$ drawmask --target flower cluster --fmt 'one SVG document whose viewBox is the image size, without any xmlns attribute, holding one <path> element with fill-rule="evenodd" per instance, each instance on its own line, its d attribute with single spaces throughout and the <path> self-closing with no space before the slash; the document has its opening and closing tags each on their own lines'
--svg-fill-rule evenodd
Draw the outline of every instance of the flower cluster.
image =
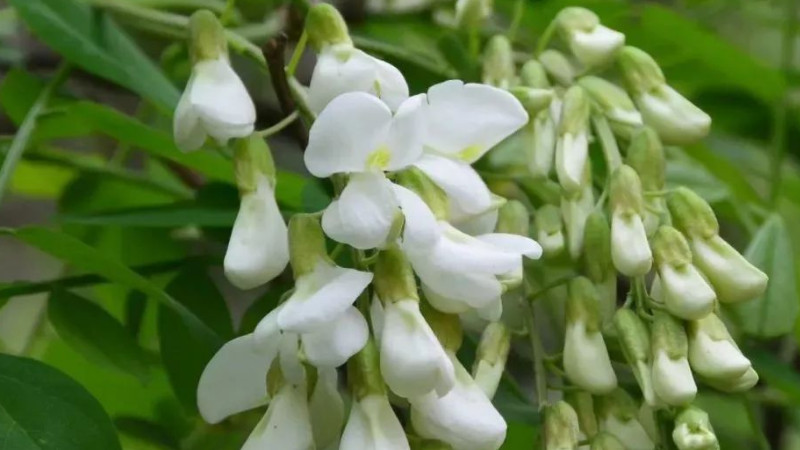
<svg viewBox="0 0 800 450">
<path fill-rule="evenodd" d="M 696 379 L 723 391 L 738 392 L 751 388 L 759 378 L 721 320 L 720 305 L 748 300 L 763 293 L 768 278 L 719 236 L 719 225 L 709 205 L 689 188 L 665 189 L 665 145 L 689 143 L 706 136 L 711 118 L 670 87 L 655 60 L 641 50 L 625 46 L 625 35 L 602 25 L 596 15 L 584 8 L 565 8 L 544 35 L 558 39 L 567 53 L 548 48 L 517 68 L 510 41 L 498 35 L 485 46 L 482 85 L 449 79 L 413 96 L 400 70 L 356 48 L 339 13 L 329 4 L 311 6 L 304 31 L 318 58 L 310 83 L 301 97 L 312 117 L 304 161 L 309 174 L 332 181 L 336 197 L 322 212 L 292 215 L 286 224 L 275 199 L 276 173 L 268 145 L 254 130 L 255 108 L 240 79 L 229 65 L 223 29 L 210 12 L 196 12 L 190 22 L 193 72 L 175 115 L 175 140 L 185 151 L 201 147 L 209 135 L 222 144 L 234 138 L 236 179 L 242 199 L 223 264 L 228 281 L 243 290 L 265 285 L 291 266 L 295 286 L 252 332 L 226 343 L 207 365 L 198 386 L 198 407 L 210 424 L 268 403 L 268 409 L 242 449 L 402 449 L 427 447 L 469 450 L 499 449 L 505 438 L 506 422 L 490 401 L 499 385 L 514 334 L 534 334 L 530 300 L 549 296 L 548 286 L 534 292 L 551 273 L 569 271 L 564 298 L 554 307 L 564 312 L 563 353 L 547 356 L 534 344 L 535 360 L 547 359 L 571 389 L 564 400 L 544 405 L 544 437 L 547 449 L 572 449 L 588 439 L 593 449 L 650 449 L 661 439 L 651 429 L 654 413 L 671 415 L 674 442 L 681 450 L 719 448 L 706 414 L 691 404 L 697 392 Z M 494 148 L 513 140 L 523 142 L 527 184 L 490 186 L 472 165 Z M 471 28 L 492 12 L 486 1 L 458 1 L 456 23 Z M 478 326 L 482 336 L 471 371 L 455 356 L 463 341 L 463 326 Z M 618 384 L 621 368 L 632 372 L 644 400 L 641 404 Z M 329 240 L 351 251 L 351 258 L 333 257 L 328 251 Z M 594 170 L 590 150 L 597 141 L 606 167 Z M 623 306 L 616 305 L 619 278 L 631 287 Z M 613 340 L 623 355 L 614 365 L 605 342 Z M 537 362 L 537 389 L 546 389 L 548 376 Z M 623 87 L 599 76 L 612 70 L 624 81 Z M 347 389 L 337 379 L 344 365 Z M 346 415 L 345 397 L 352 399 Z"/>
</svg>

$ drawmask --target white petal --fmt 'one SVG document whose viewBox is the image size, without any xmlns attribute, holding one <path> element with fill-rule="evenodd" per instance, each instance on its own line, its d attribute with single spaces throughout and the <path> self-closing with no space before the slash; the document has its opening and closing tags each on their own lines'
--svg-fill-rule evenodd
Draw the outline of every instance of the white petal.
<svg viewBox="0 0 800 450">
<path fill-rule="evenodd" d="M 436 152 L 460 159 L 468 163 L 474 162 L 494 146 L 527 123 L 528 115 L 518 100 L 507 91 L 483 84 L 465 84 L 458 80 L 450 80 L 431 87 L 428 91 L 429 115 L 428 121 L 429 129 L 426 145 Z"/>
<path fill-rule="evenodd" d="M 493 322 L 498 321 L 502 317 L 503 309 L 503 305 L 502 298 L 497 298 L 486 305 L 476 310 L 480 318 L 489 322 Z"/>
<path fill-rule="evenodd" d="M 339 450 L 409 450 L 409 444 L 402 426 L 391 407 L 385 395 L 373 394 L 354 402 L 348 421 L 342 436 Z"/>
<path fill-rule="evenodd" d="M 436 155 L 426 154 L 414 164 L 422 171 L 438 186 L 446 193 L 450 201 L 451 214 L 463 216 L 479 214 L 487 211 L 492 205 L 492 198 L 491 193 L 485 183 L 471 166 L 464 162 Z"/>
<path fill-rule="evenodd" d="M 224 143 L 231 138 L 247 136 L 253 132 L 256 112 L 254 104 L 241 80 L 224 57 L 216 60 L 201 61 L 195 64 L 193 70 L 194 78 L 189 94 L 192 107 L 199 117 L 207 133 L 218 141 Z"/>
<path fill-rule="evenodd" d="M 711 117 L 668 85 L 664 84 L 651 91 L 647 92 L 635 98 L 636 104 L 641 112 L 645 124 L 652 127 L 659 135 L 665 144 L 679 145 L 692 143 L 703 138 L 708 134 L 712 121 Z"/>
<path fill-rule="evenodd" d="M 660 284 L 663 293 L 664 303 L 671 314 L 686 320 L 694 320 L 702 318 L 712 312 L 716 298 L 716 294 L 692 264 L 676 269 L 666 264 L 662 264 L 658 269 Z"/>
<path fill-rule="evenodd" d="M 367 249 L 380 247 L 385 244 L 393 223 L 398 213 L 398 204 L 391 184 L 382 173 L 365 172 L 353 174 L 338 199 L 333 201 L 325 211 L 322 218 L 322 227 L 326 234 L 336 241 L 345 243 L 359 249 Z"/>
<path fill-rule="evenodd" d="M 194 75 L 190 79 L 184 92 L 181 97 L 174 114 L 173 125 L 174 138 L 177 146 L 183 151 L 189 151 L 198 149 L 203 145 L 207 137 L 207 134 L 203 127 L 199 117 L 191 104 L 189 92 L 193 83 Z"/>
<path fill-rule="evenodd" d="M 381 169 L 392 171 L 396 171 L 407 167 L 419 159 L 423 151 L 423 141 L 426 129 L 426 106 L 424 94 L 419 94 L 404 101 L 399 107 L 393 119 L 385 144 L 391 156 L 387 164 Z"/>
<path fill-rule="evenodd" d="M 297 384 L 301 383 L 305 383 L 305 370 L 299 358 L 299 335 L 295 333 L 285 332 L 280 335 L 279 344 L 280 348 L 279 353 L 280 366 L 284 379 L 291 383 Z"/>
<path fill-rule="evenodd" d="M 532 153 L 529 159 L 529 169 L 532 175 L 539 177 L 548 177 L 553 168 L 557 136 L 557 131 L 553 117 L 557 117 L 560 115 L 560 111 L 554 116 L 551 114 L 550 110 L 544 110 L 537 115 L 533 126 L 533 137 L 534 141 L 529 145 L 529 149 Z"/>
<path fill-rule="evenodd" d="M 457 220 L 450 219 L 450 222 L 458 229 L 465 233 L 473 236 L 490 233 L 495 230 L 499 216 L 499 209 L 491 209 L 486 212 L 470 216 L 466 216 Z"/>
<path fill-rule="evenodd" d="M 580 62 L 586 66 L 595 66 L 603 63 L 609 60 L 613 55 L 625 42 L 625 36 L 621 33 L 598 24 L 591 32 L 584 32 L 580 31 L 573 34 L 570 46 L 573 53 Z"/>
<path fill-rule="evenodd" d="M 405 218 L 403 240 L 410 245 L 424 247 L 433 245 L 440 235 L 439 226 L 437 221 L 433 213 L 424 201 L 414 192 L 400 185 L 392 184 L 393 190 Z"/>
<path fill-rule="evenodd" d="M 409 88 L 402 74 L 396 67 L 377 58 L 373 58 L 376 65 L 377 73 L 377 79 L 372 91 L 393 110 L 399 110 L 400 106 L 409 96 Z"/>
<path fill-rule="evenodd" d="M 748 261 L 737 251 L 718 235 L 708 240 L 695 238 L 690 241 L 695 264 L 711 282 L 718 295 L 721 302 L 728 303 L 739 302 L 752 299 L 762 294 L 766 288 L 768 281 L 768 276 Z"/>
<path fill-rule="evenodd" d="M 309 132 L 309 142 L 304 155 L 305 164 L 310 173 L 318 177 L 327 177 L 335 173 L 360 172 L 370 169 L 370 157 L 376 159 L 372 152 L 381 151 L 380 147 L 384 144 L 392 124 L 392 114 L 390 109 L 376 97 L 363 92 L 348 92 L 333 99 L 316 119 Z"/>
<path fill-rule="evenodd" d="M 314 390 L 309 401 L 309 408 L 314 440 L 317 448 L 324 449 L 331 445 L 335 445 L 339 438 L 344 422 L 345 409 L 343 400 L 338 388 L 338 376 L 336 370 L 332 368 L 318 369 L 318 375 Z"/>
<path fill-rule="evenodd" d="M 430 294 L 429 299 L 437 309 L 446 312 L 456 313 L 463 312 L 473 307 L 477 308 L 482 307 L 499 298 L 502 293 L 502 285 L 494 275 L 481 273 L 467 273 L 459 271 L 457 267 L 443 268 L 433 264 L 428 255 L 423 254 L 419 255 L 411 252 L 407 253 L 414 269 L 422 281 L 424 287 L 444 299 L 449 299 L 448 304 L 462 306 L 454 310 L 445 306 Z"/>
<path fill-rule="evenodd" d="M 699 375 L 710 378 L 724 378 L 733 379 L 742 375 L 751 367 L 751 363 L 733 343 L 726 339 L 714 340 L 706 332 L 700 331 L 690 336 L 689 343 L 689 359 L 692 369 Z"/>
<path fill-rule="evenodd" d="M 304 352 L 309 361 L 316 367 L 337 367 L 341 365 L 363 348 L 367 341 L 369 333 L 368 324 L 357 308 L 351 306 L 346 311 L 335 318 L 331 318 L 330 323 L 320 326 L 318 330 L 311 333 L 305 333 L 301 335 L 301 339 Z"/>
<path fill-rule="evenodd" d="M 265 415 L 257 425 L 243 446 L 241 450 L 259 450 L 270 449 L 293 450 L 310 450 L 314 448 L 313 436 L 310 416 L 308 408 L 305 382 L 298 385 L 287 384 L 281 388 L 271 403 Z"/>
<path fill-rule="evenodd" d="M 444 350 L 430 327 L 420 312 L 418 301 L 409 299 L 387 304 L 385 310 L 384 325 L 381 340 L 380 365 L 382 374 L 386 383 L 393 392 L 401 397 L 410 398 L 422 395 L 437 389 L 446 393 L 452 387 L 455 380 L 452 366 Z"/>
<path fill-rule="evenodd" d="M 315 268 L 312 273 L 300 276 L 296 281 L 296 291 L 286 302 L 278 315 L 278 324 L 282 330 L 304 333 L 316 331 L 319 326 L 327 323 L 349 308 L 372 280 L 372 273 L 334 266 L 321 260 Z"/>
<path fill-rule="evenodd" d="M 218 423 L 228 416 L 260 406 L 264 405 L 269 401 L 265 383 L 267 372 L 277 352 L 277 345 L 256 345 L 252 333 L 227 342 L 214 356 L 206 366 L 199 381 L 197 393 L 198 408 L 202 417 L 209 423 Z"/>
<path fill-rule="evenodd" d="M 588 332 L 582 321 L 577 321 L 568 325 L 566 330 L 563 357 L 565 371 L 570 381 L 591 393 L 597 395 L 610 393 L 617 385 L 617 379 L 611 364 L 605 343 L 600 332 Z"/>
<path fill-rule="evenodd" d="M 258 181 L 257 189 L 242 196 L 239 210 L 232 231 L 224 261 L 225 275 L 232 284 L 241 289 L 251 289 L 264 284 L 276 277 L 284 270 L 289 260 L 288 235 L 287 228 L 276 202 L 272 186 L 265 176 Z"/>
<path fill-rule="evenodd" d="M 438 240 L 434 248 L 432 257 L 437 265 L 457 270 L 481 272 L 496 274 L 505 274 L 519 267 L 520 263 L 520 253 L 512 253 L 475 237 L 467 235 L 444 222 L 440 222 L 442 238 Z"/>
<path fill-rule="evenodd" d="M 653 362 L 652 379 L 655 392 L 661 400 L 670 405 L 682 405 L 690 403 L 694 398 L 697 393 L 697 387 L 694 381 L 689 363 L 686 358 L 672 359 L 667 355 L 665 351 L 658 351 Z"/>
<path fill-rule="evenodd" d="M 469 374 L 452 354 L 451 359 L 456 371 L 456 385 L 446 395 L 439 397 L 433 392 L 411 400 L 411 421 L 415 429 L 422 437 L 440 440 L 459 450 L 496 450 L 501 446 L 505 438 L 507 426 L 503 418 L 497 411 L 481 389 L 472 379 Z"/>
<path fill-rule="evenodd" d="M 622 274 L 631 277 L 646 275 L 652 267 L 652 254 L 641 217 L 636 214 L 615 213 L 612 214 L 611 231 L 611 246 L 612 260 L 615 267 Z"/>
<path fill-rule="evenodd" d="M 451 314 L 460 314 L 467 313 L 473 310 L 473 306 L 458 297 L 451 297 L 440 294 L 435 290 L 423 282 L 421 285 L 422 292 L 424 293 L 426 299 L 435 310 Z"/>
<path fill-rule="evenodd" d="M 491 233 L 478 236 L 475 237 L 482 241 L 490 244 L 505 252 L 522 256 L 532 259 L 537 259 L 541 257 L 542 253 L 542 247 L 534 240 L 525 236 L 505 233 Z"/>
<path fill-rule="evenodd" d="M 253 335 L 257 345 L 266 345 L 279 339 L 280 330 L 277 323 L 277 318 L 280 311 L 285 305 L 281 304 L 268 313 L 265 317 L 261 319 L 254 330 Z"/>
<path fill-rule="evenodd" d="M 335 98 L 342 94 L 349 92 L 368 92 L 373 89 L 376 77 L 376 66 L 373 58 L 349 45 L 328 47 L 319 54 L 316 63 L 311 79 L 308 94 L 308 100 L 309 106 L 314 113 L 319 114 Z"/>
<path fill-rule="evenodd" d="M 381 343 L 381 338 L 384 326 L 385 313 L 382 301 L 374 294 L 372 300 L 370 307 L 370 319 L 376 344 L 380 347 Z"/>
<path fill-rule="evenodd" d="M 559 183 L 568 192 L 578 192 L 584 183 L 583 178 L 588 162 L 588 139 L 586 133 L 584 132 L 575 135 L 567 132 L 558 138 L 556 146 L 556 169 Z"/>
</svg>

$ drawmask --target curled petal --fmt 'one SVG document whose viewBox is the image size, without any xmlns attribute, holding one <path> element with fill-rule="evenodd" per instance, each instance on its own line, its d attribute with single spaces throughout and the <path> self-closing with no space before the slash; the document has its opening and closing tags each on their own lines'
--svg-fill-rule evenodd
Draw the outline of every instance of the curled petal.
<svg viewBox="0 0 800 450">
<path fill-rule="evenodd" d="M 369 331 L 368 324 L 357 308 L 351 306 L 343 313 L 329 323 L 322 326 L 316 331 L 300 335 L 304 352 L 309 362 L 318 367 L 337 367 L 342 365 L 352 356 L 362 349 L 367 342 Z"/>
<path fill-rule="evenodd" d="M 453 219 L 457 219 L 486 212 L 492 207 L 492 198 L 491 193 L 485 183 L 471 166 L 465 162 L 437 155 L 426 154 L 414 164 L 420 169 L 446 193 L 450 202 L 450 213 Z"/>
</svg>

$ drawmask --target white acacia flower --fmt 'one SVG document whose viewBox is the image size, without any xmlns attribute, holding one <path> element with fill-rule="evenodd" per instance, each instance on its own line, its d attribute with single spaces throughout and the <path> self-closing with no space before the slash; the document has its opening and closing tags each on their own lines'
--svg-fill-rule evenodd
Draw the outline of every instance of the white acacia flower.
<svg viewBox="0 0 800 450">
<path fill-rule="evenodd" d="M 617 387 L 617 379 L 610 360 L 604 340 L 600 331 L 594 331 L 588 330 L 585 323 L 581 320 L 568 321 L 565 337 L 563 356 L 564 369 L 570 381 L 593 394 L 605 394 Z"/>
<path fill-rule="evenodd" d="M 250 289 L 264 284 L 279 275 L 285 268 L 289 261 L 289 249 L 287 228 L 275 199 L 274 186 L 266 176 L 260 176 L 255 190 L 242 195 L 239 211 L 235 220 L 224 261 L 225 276 L 232 284 L 241 289 Z"/>
<path fill-rule="evenodd" d="M 285 450 L 310 450 L 316 448 L 313 439 L 311 419 L 307 399 L 307 390 L 305 380 L 298 384 L 287 383 L 282 386 L 270 404 L 266 413 L 254 429 L 243 446 L 242 450 L 280 449 Z"/>
<path fill-rule="evenodd" d="M 505 438 L 507 426 L 503 418 L 454 355 L 450 352 L 449 356 L 455 369 L 456 383 L 448 393 L 440 398 L 434 391 L 420 397 L 410 399 L 411 405 L 411 422 L 416 432 L 424 438 L 440 440 L 459 450 L 496 450 L 501 446 Z"/>
<path fill-rule="evenodd" d="M 427 174 L 447 195 L 450 200 L 450 221 L 457 222 L 484 213 L 492 208 L 492 197 L 489 189 L 471 165 L 496 145 L 522 127 L 528 122 L 528 115 L 519 101 L 507 91 L 487 85 L 470 83 L 466 84 L 459 80 L 449 80 L 431 87 L 427 93 L 427 108 L 426 115 L 427 131 L 424 142 L 425 153 L 414 165 Z"/>
<path fill-rule="evenodd" d="M 589 30 L 575 30 L 571 35 L 569 41 L 570 50 L 580 62 L 586 66 L 592 67 L 607 61 L 615 52 L 624 45 L 625 39 L 624 34 L 604 26 L 602 24 L 598 24 Z"/>
<path fill-rule="evenodd" d="M 717 292 L 720 302 L 731 303 L 749 300 L 762 294 L 767 287 L 768 279 L 767 275 L 748 261 L 718 234 L 708 239 L 704 239 L 697 237 L 691 238 L 689 242 L 693 253 L 695 263 L 712 284 Z"/>
<path fill-rule="evenodd" d="M 631 277 L 646 275 L 652 267 L 652 254 L 642 219 L 640 215 L 622 211 L 614 211 L 611 222 L 612 260 L 616 269 L 622 274 Z"/>
<path fill-rule="evenodd" d="M 209 135 L 221 144 L 225 144 L 229 139 L 248 136 L 253 132 L 256 114 L 254 104 L 241 80 L 230 66 L 227 56 L 221 55 L 215 59 L 198 61 L 193 67 L 191 76 L 181 97 L 174 115 L 174 135 L 177 146 L 184 151 L 196 150 L 202 146 Z"/>
<path fill-rule="evenodd" d="M 634 417 L 624 420 L 618 417 L 613 414 L 609 414 L 602 422 L 601 427 L 606 431 L 614 436 L 623 444 L 625 449 L 652 450 L 656 448 L 654 443 L 640 422 Z"/>
<path fill-rule="evenodd" d="M 428 324 L 420 312 L 418 300 L 412 299 L 389 302 L 382 309 L 380 299 L 374 298 L 372 310 L 373 325 L 380 344 L 380 359 L 381 373 L 387 385 L 396 394 L 407 399 L 425 394 L 431 391 L 435 391 L 442 396 L 453 387 L 455 381 L 453 366 L 444 349 Z"/>
<path fill-rule="evenodd" d="M 339 450 L 406 450 L 410 448 L 406 435 L 385 394 L 370 394 L 359 400 L 355 400 L 350 411 L 350 415 L 341 438 Z"/>
<path fill-rule="evenodd" d="M 678 145 L 696 142 L 708 134 L 711 124 L 711 117 L 676 91 L 665 82 L 656 87 L 642 93 L 634 98 L 644 120 L 645 124 L 654 128 L 665 143 Z"/>
<path fill-rule="evenodd" d="M 653 363 L 652 374 L 653 388 L 659 399 L 670 405 L 681 405 L 690 403 L 695 397 L 697 391 L 697 387 L 694 381 L 689 363 L 686 357 L 682 357 L 674 359 L 669 356 L 666 351 L 661 350 L 656 352 Z"/>
<path fill-rule="evenodd" d="M 666 264 L 661 264 L 658 268 L 661 292 L 667 309 L 671 314 L 686 320 L 694 320 L 702 318 L 712 312 L 716 298 L 714 290 L 708 284 L 693 264 L 687 264 L 682 267 L 676 268 Z"/>
<path fill-rule="evenodd" d="M 735 344 L 722 322 L 715 314 L 712 313 L 701 319 L 689 323 L 689 361 L 694 372 L 701 376 L 713 379 L 722 379 L 735 380 L 751 369 L 751 363 L 742 353 Z"/>
<path fill-rule="evenodd" d="M 340 95 L 349 92 L 364 92 L 378 97 L 393 111 L 398 109 L 401 103 L 409 97 L 409 89 L 403 76 L 399 70 L 393 66 L 362 51 L 355 48 L 349 42 L 326 46 L 319 54 L 312 76 L 308 92 L 308 103 L 312 111 L 317 114 L 321 113 L 330 102 Z"/>
<path fill-rule="evenodd" d="M 378 98 L 363 92 L 350 92 L 339 96 L 328 104 L 312 126 L 305 155 L 306 166 L 314 176 L 327 177 L 333 174 L 350 174 L 349 181 L 339 197 L 330 204 L 323 214 L 322 225 L 326 234 L 335 240 L 362 249 L 381 247 L 386 241 L 400 208 L 393 184 L 384 176 L 384 171 L 397 171 L 409 166 L 421 156 L 424 130 L 424 95 L 412 97 L 402 103 L 395 114 Z"/>
</svg>

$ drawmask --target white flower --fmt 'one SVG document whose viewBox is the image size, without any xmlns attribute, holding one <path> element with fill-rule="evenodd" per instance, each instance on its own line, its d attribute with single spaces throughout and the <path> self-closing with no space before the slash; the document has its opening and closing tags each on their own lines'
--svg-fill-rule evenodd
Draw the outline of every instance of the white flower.
<svg viewBox="0 0 800 450">
<path fill-rule="evenodd" d="M 191 76 L 176 109 L 174 117 L 174 135 L 177 146 L 184 151 L 199 149 L 209 135 L 223 145 L 230 139 L 248 136 L 253 132 L 256 113 L 254 104 L 241 80 L 231 67 L 227 57 L 222 55 L 215 59 L 199 61 L 194 65 Z"/>
<path fill-rule="evenodd" d="M 454 369 L 445 351 L 430 327 L 420 312 L 418 300 L 409 299 L 387 303 L 382 313 L 373 305 L 373 319 L 377 315 L 381 316 L 377 321 L 380 327 L 376 326 L 376 334 L 380 334 L 380 359 L 381 373 L 386 383 L 393 392 L 401 397 L 410 398 L 422 395 L 434 390 L 440 395 L 447 393 L 454 385 Z M 372 302 L 381 303 L 377 298 Z"/>
<path fill-rule="evenodd" d="M 736 346 L 720 319 L 712 313 L 701 319 L 690 323 L 689 342 L 689 361 L 694 372 L 701 376 L 713 379 L 736 379 L 746 373 L 751 367 L 751 363 Z"/>
<path fill-rule="evenodd" d="M 373 57 L 347 43 L 326 46 L 319 54 L 312 76 L 308 93 L 308 100 L 309 106 L 314 113 L 320 114 L 330 102 L 340 95 L 349 92 L 366 92 L 379 98 L 393 110 L 397 110 L 400 105 L 409 96 L 409 89 L 403 76 L 397 68 L 379 59 Z"/>
<path fill-rule="evenodd" d="M 652 375 L 653 387 L 655 392 L 659 399 L 670 405 L 681 405 L 689 403 L 693 400 L 697 392 L 697 387 L 694 381 L 689 363 L 686 357 L 674 359 L 670 358 L 666 351 L 660 350 L 655 353 L 653 362 Z"/>
<path fill-rule="evenodd" d="M 641 276 L 650 271 L 652 264 L 652 254 L 643 223 L 640 215 L 621 211 L 613 211 L 611 225 L 611 246 L 612 260 L 616 269 L 622 274 L 630 277 Z"/>
<path fill-rule="evenodd" d="M 241 289 L 250 289 L 264 284 L 279 275 L 285 268 L 289 261 L 288 235 L 286 226 L 275 199 L 274 187 L 266 176 L 259 176 L 256 190 L 242 194 L 239 211 L 235 220 L 224 261 L 225 275 L 232 284 Z"/>
<path fill-rule="evenodd" d="M 605 343 L 600 331 L 590 331 L 582 320 L 568 321 L 565 337 L 563 356 L 564 369 L 570 381 L 591 393 L 596 395 L 608 393 L 617 387 L 617 379 L 611 364 Z"/>
<path fill-rule="evenodd" d="M 410 448 L 403 428 L 391 407 L 386 396 L 382 394 L 370 394 L 359 400 L 355 400 L 351 409 L 348 421 L 343 433 L 339 449 L 344 450 L 406 450 Z"/>
<path fill-rule="evenodd" d="M 682 267 L 675 268 L 667 264 L 660 264 L 658 270 L 661 290 L 667 310 L 672 314 L 686 320 L 694 320 L 702 318 L 712 312 L 716 298 L 715 292 L 708 284 L 693 264 L 686 264 Z"/>
<path fill-rule="evenodd" d="M 344 423 L 345 408 L 343 399 L 338 389 L 338 377 L 336 369 L 329 367 L 317 369 L 317 380 L 309 401 L 309 408 L 314 440 L 317 448 L 325 449 L 338 443 Z"/>
<path fill-rule="evenodd" d="M 696 106 L 664 82 L 654 88 L 644 92 L 634 98 L 646 125 L 653 127 L 665 143 L 675 145 L 692 143 L 708 135 L 711 123 L 711 117 Z"/>
<path fill-rule="evenodd" d="M 528 115 L 518 100 L 507 91 L 483 84 L 466 84 L 458 80 L 450 80 L 430 87 L 427 94 L 425 154 L 415 165 L 428 175 L 447 194 L 450 201 L 450 220 L 457 221 L 486 212 L 492 207 L 492 197 L 489 189 L 471 165 L 493 147 L 526 124 L 528 120 Z"/>
<path fill-rule="evenodd" d="M 422 152 L 422 140 L 424 132 L 424 96 L 415 96 L 402 103 L 394 115 L 386 104 L 374 96 L 361 92 L 352 92 L 341 95 L 329 103 L 314 123 L 310 131 L 308 146 L 305 153 L 305 165 L 314 176 L 327 177 L 336 173 L 350 173 L 350 180 L 337 200 L 330 204 L 323 215 L 322 224 L 325 233 L 333 239 L 361 249 L 375 248 L 385 244 L 400 206 L 399 201 L 394 193 L 394 186 L 385 176 L 383 171 L 397 171 L 409 166 L 418 159 Z"/>
<path fill-rule="evenodd" d="M 287 383 L 282 386 L 270 404 L 266 413 L 250 435 L 241 450 L 257 450 L 270 449 L 293 450 L 311 450 L 316 448 L 314 443 L 310 415 L 307 400 L 307 389 L 304 381 L 298 384 Z"/>
<path fill-rule="evenodd" d="M 598 24 L 590 30 L 575 30 L 571 35 L 569 41 L 569 45 L 572 52 L 581 63 L 588 67 L 596 66 L 605 62 L 620 48 L 624 45 L 625 39 L 625 35 L 600 24 Z"/>
<path fill-rule="evenodd" d="M 490 401 L 453 354 L 448 354 L 455 368 L 456 378 L 455 386 L 445 395 L 439 398 L 434 391 L 417 398 L 411 399 L 411 422 L 416 432 L 424 438 L 440 440 L 459 450 L 494 450 L 499 449 L 505 438 L 507 425 Z"/>
<path fill-rule="evenodd" d="M 721 302 L 730 303 L 749 300 L 762 294 L 766 288 L 768 281 L 767 275 L 749 262 L 737 251 L 718 235 L 706 240 L 698 237 L 690 239 L 690 245 L 693 253 L 694 261 L 697 266 L 709 280 L 714 287 Z"/>
</svg>

